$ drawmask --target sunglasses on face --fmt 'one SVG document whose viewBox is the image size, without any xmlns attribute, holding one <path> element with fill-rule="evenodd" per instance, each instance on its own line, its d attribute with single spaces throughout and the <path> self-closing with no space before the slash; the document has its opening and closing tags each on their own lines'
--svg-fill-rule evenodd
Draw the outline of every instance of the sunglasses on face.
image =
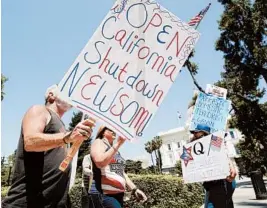
<svg viewBox="0 0 267 208">
<path fill-rule="evenodd" d="M 107 128 L 105 128 L 105 132 L 106 130 L 111 132 L 113 136 L 116 136 L 116 133 L 113 131 Z"/>
<path fill-rule="evenodd" d="M 208 135 L 206 134 L 205 133 L 199 136 L 198 135 L 199 132 L 195 132 L 194 135 L 196 137 L 199 139 L 206 136 Z"/>
</svg>

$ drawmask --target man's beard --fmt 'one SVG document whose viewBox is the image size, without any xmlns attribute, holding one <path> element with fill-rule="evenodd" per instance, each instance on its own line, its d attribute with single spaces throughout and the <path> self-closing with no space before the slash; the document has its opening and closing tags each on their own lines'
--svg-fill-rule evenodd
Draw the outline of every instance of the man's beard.
<svg viewBox="0 0 267 208">
<path fill-rule="evenodd" d="M 58 108 L 63 111 L 66 112 L 72 108 L 72 106 L 62 99 L 60 95 L 58 96 L 57 97 L 55 101 Z"/>
</svg>

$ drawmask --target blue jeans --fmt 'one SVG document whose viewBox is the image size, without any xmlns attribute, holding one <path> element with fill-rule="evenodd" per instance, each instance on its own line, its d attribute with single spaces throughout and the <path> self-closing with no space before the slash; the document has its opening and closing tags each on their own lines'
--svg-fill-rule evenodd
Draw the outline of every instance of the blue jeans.
<svg viewBox="0 0 267 208">
<path fill-rule="evenodd" d="M 123 199 L 124 193 L 120 193 L 120 194 L 109 195 L 99 194 L 90 194 L 89 196 L 90 200 L 89 207 L 92 208 L 122 208 L 123 206 Z"/>
<path fill-rule="evenodd" d="M 232 196 L 236 187 L 236 184 L 235 179 L 232 183 L 225 181 L 227 180 L 220 180 L 218 181 L 206 182 L 205 181 L 204 186 L 206 190 L 205 197 L 205 208 L 232 208 L 234 207 L 233 203 Z"/>
</svg>

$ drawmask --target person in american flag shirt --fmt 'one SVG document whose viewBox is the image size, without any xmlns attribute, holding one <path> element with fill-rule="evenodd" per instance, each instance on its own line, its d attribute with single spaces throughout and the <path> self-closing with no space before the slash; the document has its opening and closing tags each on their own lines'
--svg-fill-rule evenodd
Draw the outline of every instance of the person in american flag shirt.
<svg viewBox="0 0 267 208">
<path fill-rule="evenodd" d="M 206 191 L 205 199 L 205 203 L 204 207 L 207 208 L 234 208 L 232 197 L 233 194 L 235 189 L 236 184 L 235 179 L 237 172 L 234 167 L 232 162 L 230 161 L 229 160 L 230 170 L 230 174 L 226 179 L 204 182 L 203 185 Z M 206 125 L 202 124 L 198 124 L 196 128 L 195 129 L 190 131 L 193 135 L 191 142 L 199 139 L 210 134 L 210 127 Z"/>
<path fill-rule="evenodd" d="M 96 138 L 91 147 L 91 153 L 93 172 L 93 179 L 91 188 L 90 193 L 91 198 L 89 207 L 102 208 L 122 208 L 124 195 L 126 191 L 126 188 L 130 189 L 132 193 L 138 201 L 145 202 L 147 199 L 146 195 L 140 190 L 136 186 L 127 175 L 125 171 L 126 160 L 120 155 L 119 149 L 124 143 L 126 139 L 119 136 L 116 143 L 114 141 L 116 138 L 116 133 L 110 129 L 105 126 L 101 126 L 97 133 Z"/>
</svg>

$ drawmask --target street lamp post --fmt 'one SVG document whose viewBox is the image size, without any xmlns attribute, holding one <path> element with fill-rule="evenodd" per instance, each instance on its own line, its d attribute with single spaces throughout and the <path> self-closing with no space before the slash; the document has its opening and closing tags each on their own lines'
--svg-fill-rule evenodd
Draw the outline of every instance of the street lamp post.
<svg viewBox="0 0 267 208">
<path fill-rule="evenodd" d="M 8 187 L 10 185 L 10 181 L 11 175 L 12 166 L 10 164 L 9 169 L 8 178 L 7 183 Z"/>
<path fill-rule="evenodd" d="M 258 171 L 252 171 L 251 174 L 251 179 L 254 190 L 255 191 L 256 199 L 267 199 L 267 192 L 264 180 L 263 179 L 263 173 L 261 171 L 257 170 Z M 259 149 L 260 150 L 264 149 L 264 147 L 261 143 L 257 143 L 257 146 Z"/>
</svg>

